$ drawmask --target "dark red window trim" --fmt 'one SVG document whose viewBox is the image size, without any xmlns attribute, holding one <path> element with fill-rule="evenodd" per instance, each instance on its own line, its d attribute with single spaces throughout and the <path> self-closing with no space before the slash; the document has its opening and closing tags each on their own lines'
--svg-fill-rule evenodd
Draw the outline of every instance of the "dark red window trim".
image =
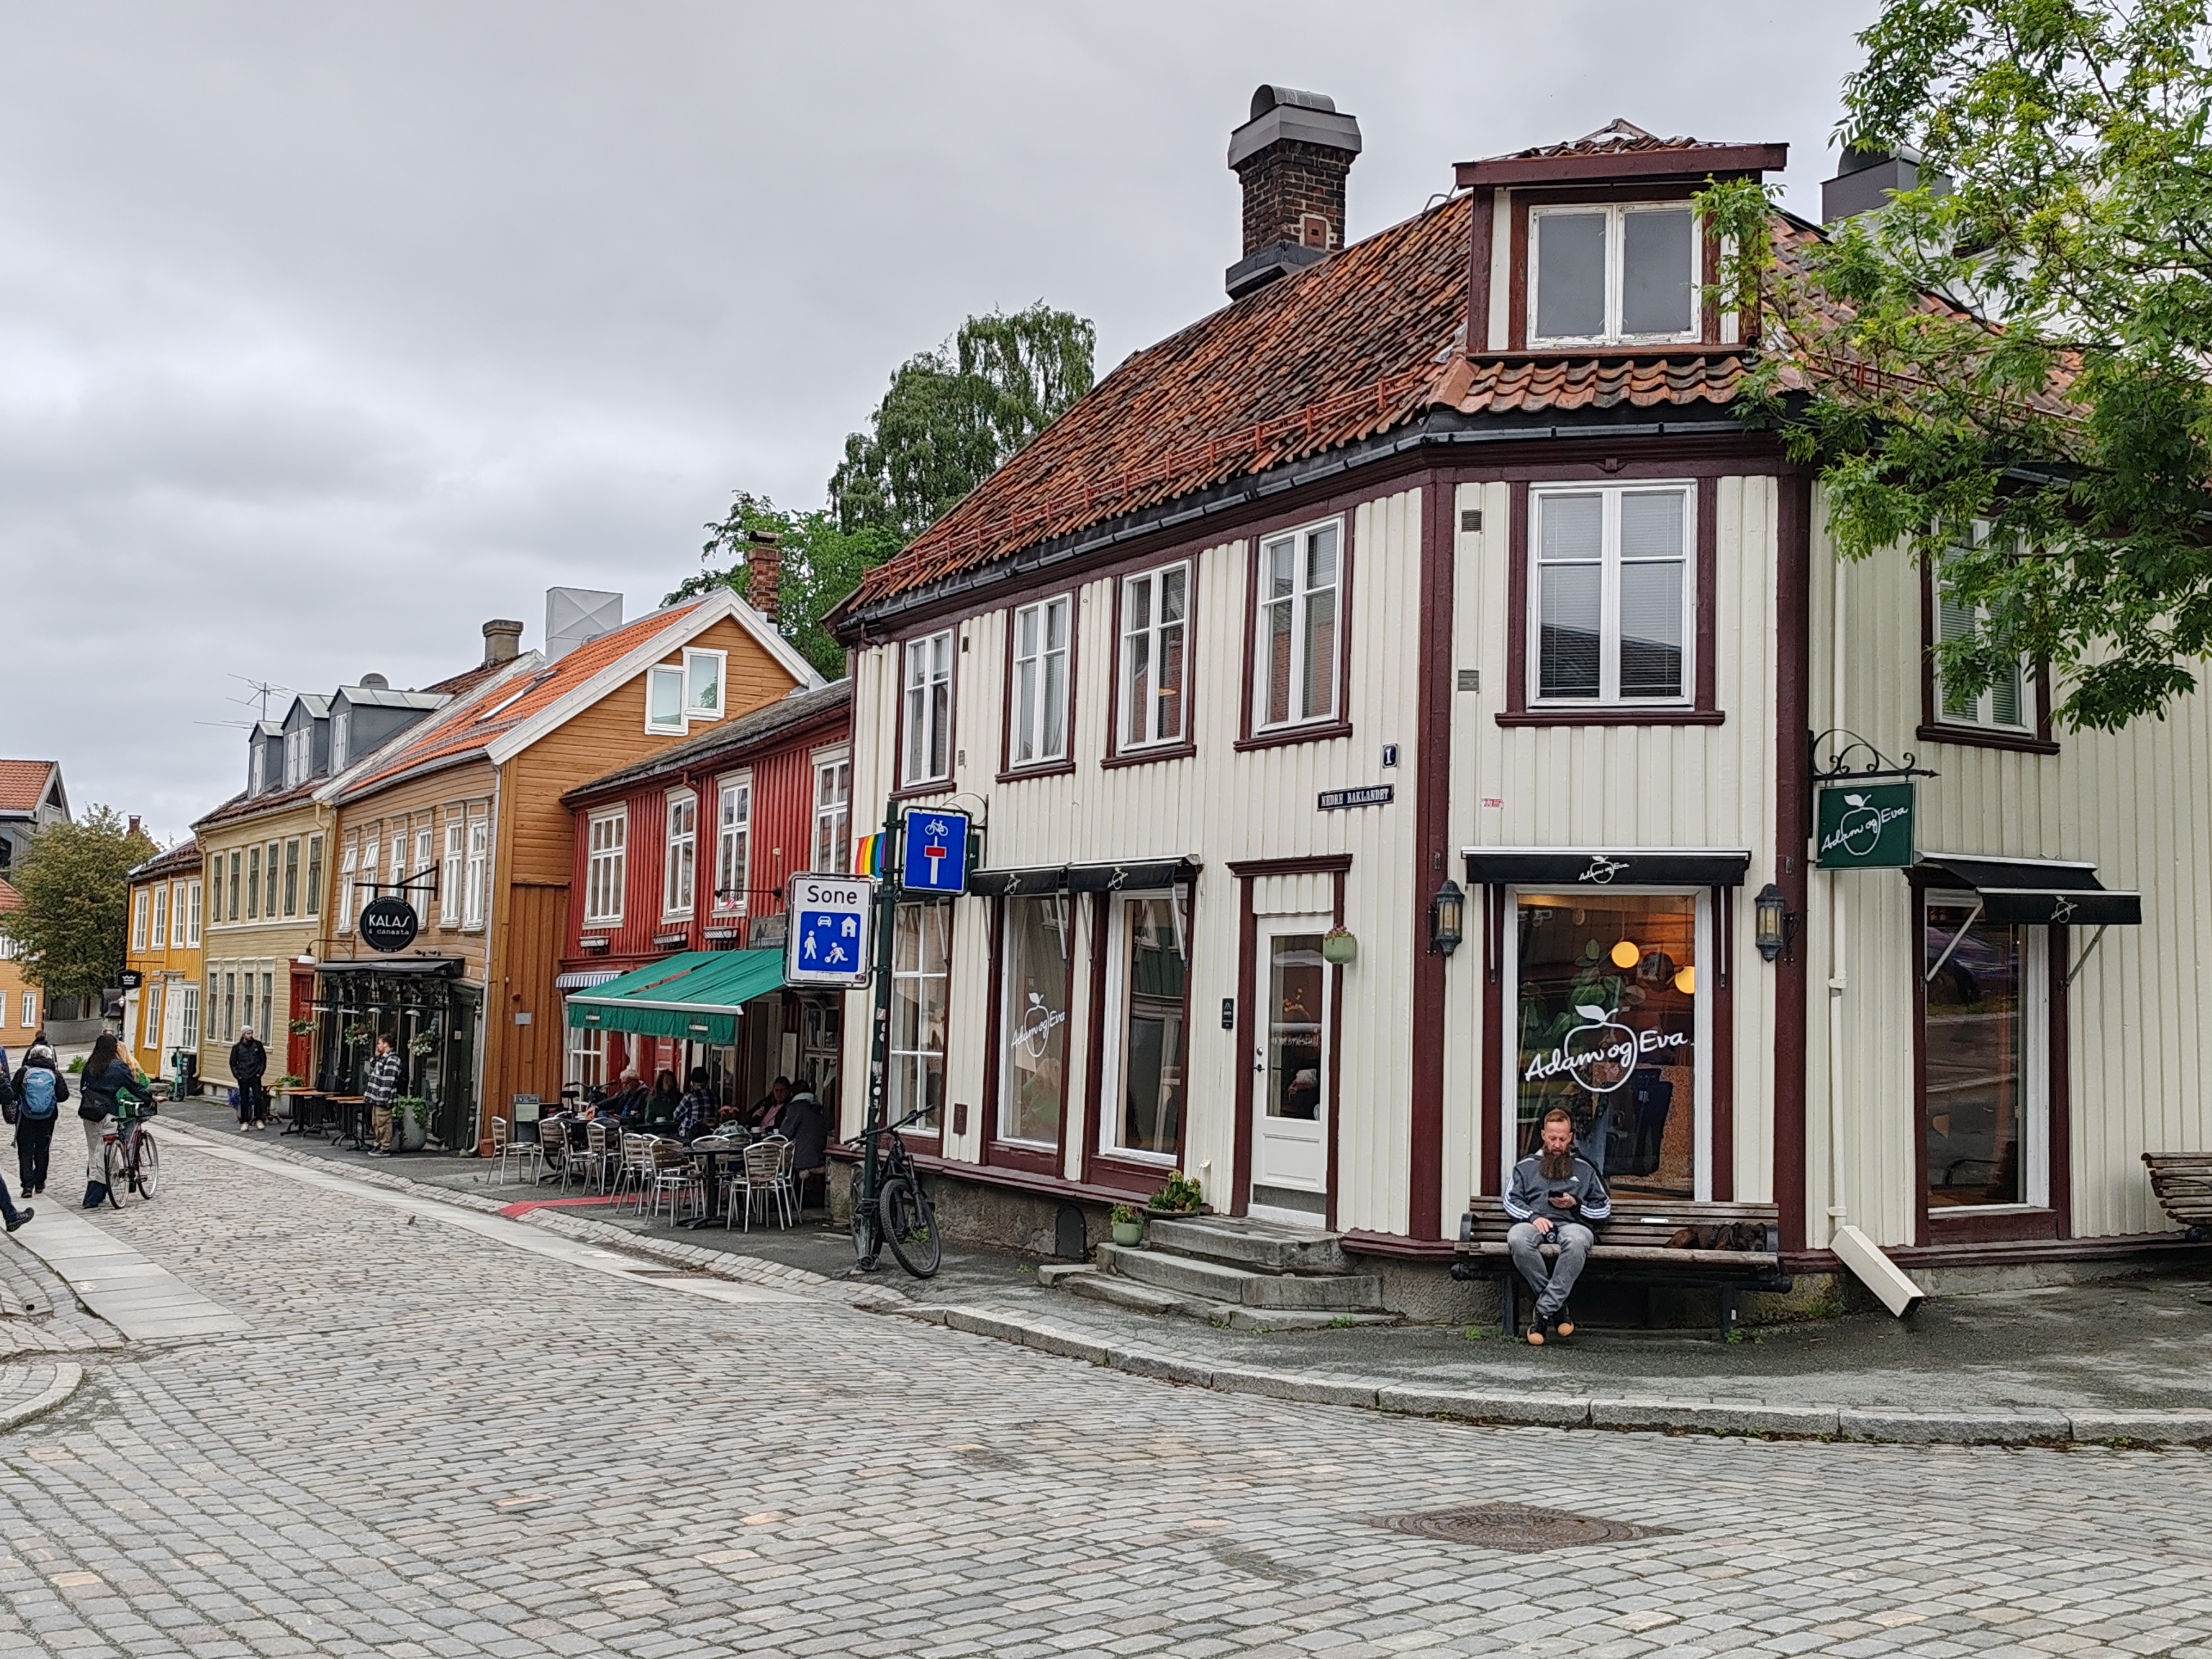
<svg viewBox="0 0 2212 1659">
<path fill-rule="evenodd" d="M 2061 747 L 2052 736 L 2050 684 L 2047 665 L 2038 664 L 2032 679 L 2036 713 L 2033 733 L 2005 731 L 1946 720 L 1942 716 L 1936 674 L 1936 599 L 1934 573 L 1924 560 L 1920 565 L 1920 666 L 1921 721 L 1915 732 L 1916 739 L 2040 755 L 2057 755 Z"/>
<path fill-rule="evenodd" d="M 1091 980 L 1090 1053 L 1086 1062 L 1087 1095 L 1091 1109 L 1086 1112 L 1083 1180 L 1146 1194 L 1158 1190 L 1171 1170 L 1182 1168 L 1190 1115 L 1189 1091 L 1193 974 L 1187 961 L 1182 1011 L 1184 1099 L 1172 1161 L 1165 1164 L 1146 1161 L 1121 1148 L 1108 1149 L 1103 1145 L 1108 1103 L 1103 1094 L 1103 1064 L 1109 1015 L 1106 992 L 1112 943 L 1111 906 L 1122 894 L 1095 895 L 1090 964 Z M 1195 890 L 1184 889 L 1191 911 L 1186 939 L 1195 945 Z"/>
<path fill-rule="evenodd" d="M 1349 709 L 1356 507 L 1338 504 L 1326 512 L 1287 516 L 1279 522 L 1251 529 L 1245 562 L 1245 605 L 1243 626 L 1243 680 L 1239 740 L 1232 746 L 1239 751 L 1349 737 L 1352 731 Z M 1334 519 L 1340 525 L 1336 687 L 1336 719 L 1259 729 L 1255 725 L 1255 691 L 1259 622 L 1261 610 L 1261 566 L 1266 544 L 1286 532 L 1316 527 Z"/>
<path fill-rule="evenodd" d="M 1007 951 L 1006 897 L 991 901 L 989 1001 L 981 1141 L 983 1163 L 1060 1178 L 1064 1170 L 1070 1099 L 1067 1074 L 1063 1068 L 1056 1143 L 1049 1151 L 1033 1144 L 1001 1139 L 999 1135 L 1002 1052 L 1005 1043 L 1004 1018 L 1006 955 Z M 1072 1002 L 1079 963 L 1071 938 L 1070 987 Z M 1072 895 L 1061 895 L 1069 902 L 1071 931 L 1079 912 Z"/>
<path fill-rule="evenodd" d="M 1197 622 L 1200 552 L 1194 550 L 1183 556 L 1112 575 L 1112 659 L 1109 670 L 1108 717 L 1103 766 L 1111 769 L 1194 756 Z M 1176 741 L 1121 747 L 1119 720 L 1124 668 L 1123 610 L 1126 585 L 1131 579 L 1169 570 L 1180 565 L 1186 570 L 1182 699 L 1183 737 Z"/>
<path fill-rule="evenodd" d="M 1703 185 L 1680 181 L 1654 182 L 1649 185 L 1604 184 L 1514 190 L 1510 199 L 1510 248 L 1506 349 L 1580 357 L 1640 353 L 1648 349 L 1704 351 L 1741 349 L 1720 343 L 1717 307 L 1709 301 L 1699 308 L 1702 340 L 1666 343 L 1656 347 L 1631 343 L 1584 343 L 1562 347 L 1530 348 L 1528 339 L 1528 284 L 1529 277 L 1528 209 L 1532 206 L 1689 201 Z M 1700 262 L 1708 294 L 1719 275 L 1717 237 L 1709 234 L 1705 238 Z"/>
<path fill-rule="evenodd" d="M 1011 782 L 1027 778 L 1060 775 L 1074 772 L 1075 723 L 1079 701 L 1079 681 L 1081 589 L 1067 588 L 1020 599 L 1006 606 L 1002 672 L 1002 700 L 1000 766 L 994 781 Z M 1061 599 L 1068 600 L 1068 641 L 1064 735 L 1067 751 L 1061 757 L 1016 765 L 1012 757 L 1012 692 L 1013 684 L 1017 614 L 1022 611 L 1042 606 Z"/>
<path fill-rule="evenodd" d="M 959 768 L 959 750 L 957 744 L 960 661 L 966 647 L 966 621 L 957 621 L 921 629 L 896 641 L 894 652 L 895 729 L 892 775 L 896 783 L 890 794 L 895 800 L 953 792 Z M 906 655 L 915 643 L 947 634 L 952 638 L 946 718 L 948 772 L 945 777 L 908 783 L 903 777 L 906 714 L 904 671 Z"/>
</svg>

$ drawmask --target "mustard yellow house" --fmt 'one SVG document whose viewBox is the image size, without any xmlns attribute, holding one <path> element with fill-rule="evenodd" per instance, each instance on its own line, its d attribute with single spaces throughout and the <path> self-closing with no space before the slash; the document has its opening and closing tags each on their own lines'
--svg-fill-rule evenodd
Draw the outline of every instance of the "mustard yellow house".
<svg viewBox="0 0 2212 1659">
<path fill-rule="evenodd" d="M 203 991 L 202 939 L 204 909 L 202 850 L 197 840 L 189 840 L 142 863 L 129 873 L 129 931 L 125 966 L 137 979 L 125 995 L 123 1033 L 138 1067 L 150 1076 L 175 1076 L 175 1054 L 196 1049 L 199 1040 Z"/>
</svg>

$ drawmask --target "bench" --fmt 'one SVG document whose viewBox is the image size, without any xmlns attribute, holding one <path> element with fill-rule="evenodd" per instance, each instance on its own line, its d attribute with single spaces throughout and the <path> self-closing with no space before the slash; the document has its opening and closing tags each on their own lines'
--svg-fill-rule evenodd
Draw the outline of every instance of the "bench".
<svg viewBox="0 0 2212 1659">
<path fill-rule="evenodd" d="M 1719 1293 L 1718 1330 L 1724 1341 L 1735 1328 L 1737 1297 L 1741 1291 L 1788 1291 L 1794 1282 L 1780 1266 L 1778 1210 L 1771 1204 L 1684 1202 L 1614 1194 L 1613 1218 L 1595 1226 L 1598 1240 L 1587 1256 L 1583 1279 L 1632 1277 L 1644 1285 L 1714 1289 Z M 1506 1236 L 1513 1222 L 1498 1199 L 1475 1196 L 1462 1219 L 1452 1276 L 1463 1281 L 1497 1277 L 1504 1285 L 1503 1331 L 1509 1339 L 1519 1334 L 1519 1294 L 1526 1287 L 1511 1260 Z M 1669 1243 L 1686 1229 L 1708 1240 L 1715 1229 L 1728 1229 L 1736 1241 L 1764 1248 L 1702 1248 Z M 1540 1246 L 1547 1260 L 1556 1258 L 1559 1246 Z"/>
<path fill-rule="evenodd" d="M 2186 1230 L 2186 1238 L 2192 1243 L 2212 1238 L 2212 1153 L 2145 1153 L 2142 1157 L 2149 1171 L 2154 1194 L 2168 1217 Z"/>
</svg>

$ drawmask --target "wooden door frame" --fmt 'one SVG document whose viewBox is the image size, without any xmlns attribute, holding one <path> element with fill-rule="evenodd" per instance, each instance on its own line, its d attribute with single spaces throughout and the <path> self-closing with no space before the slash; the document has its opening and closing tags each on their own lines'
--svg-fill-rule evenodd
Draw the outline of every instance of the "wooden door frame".
<svg viewBox="0 0 2212 1659">
<path fill-rule="evenodd" d="M 1254 907 L 1254 882 L 1267 876 L 1327 873 L 1332 877 L 1334 923 L 1341 927 L 1346 915 L 1346 879 L 1352 859 L 1351 854 L 1232 861 L 1227 866 L 1239 884 L 1239 942 L 1234 1157 L 1229 1210 L 1242 1217 L 1249 1210 L 1254 1147 L 1254 1069 L 1244 1055 L 1245 1034 L 1253 1030 L 1256 1007 L 1256 952 L 1257 918 Z M 1325 1228 L 1335 1229 L 1340 1167 L 1340 1108 L 1343 990 L 1343 969 L 1331 968 L 1326 1014 L 1328 1032 L 1326 1188 L 1323 1217 Z"/>
</svg>

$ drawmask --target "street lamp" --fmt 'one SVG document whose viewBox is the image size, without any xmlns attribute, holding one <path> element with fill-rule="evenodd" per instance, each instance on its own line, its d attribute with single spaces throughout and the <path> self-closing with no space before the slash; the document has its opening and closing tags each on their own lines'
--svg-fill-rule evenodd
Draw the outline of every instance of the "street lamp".
<svg viewBox="0 0 2212 1659">
<path fill-rule="evenodd" d="M 1431 900 L 1430 915 L 1432 949 L 1449 958 L 1463 940 L 1465 893 L 1449 876 Z"/>
<path fill-rule="evenodd" d="M 1763 958 L 1771 964 L 1786 947 L 1789 919 L 1786 896 L 1775 883 L 1769 881 L 1754 898 L 1756 946 Z"/>
</svg>

